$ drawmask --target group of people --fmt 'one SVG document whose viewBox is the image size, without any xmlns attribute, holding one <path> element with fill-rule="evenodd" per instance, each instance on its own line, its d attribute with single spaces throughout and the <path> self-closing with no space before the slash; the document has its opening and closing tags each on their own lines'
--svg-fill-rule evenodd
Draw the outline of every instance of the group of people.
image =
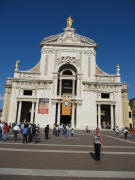
<svg viewBox="0 0 135 180">
<path fill-rule="evenodd" d="M 20 132 L 22 136 L 23 143 L 34 142 L 36 142 L 36 137 L 39 135 L 40 127 L 39 125 L 27 123 L 23 123 L 19 125 L 18 125 L 14 123 L 12 126 L 0 121 L 0 139 L 4 139 L 2 140 L 5 141 L 7 140 L 7 134 L 11 129 L 14 135 L 14 141 L 17 141 L 18 135 Z M 94 145 L 95 159 L 96 163 L 100 163 L 100 152 L 103 142 L 103 140 L 102 135 L 99 128 L 97 127 L 94 134 Z M 56 136 L 64 136 L 66 139 L 68 136 L 69 127 L 65 125 L 61 124 L 61 125 L 54 124 L 53 127 L 53 135 Z M 45 129 L 44 127 L 45 139 L 48 139 L 49 133 L 49 125 L 46 125 Z M 124 138 L 126 139 L 128 134 L 128 129 L 126 126 L 123 130 L 124 134 Z M 119 136 L 120 131 L 117 125 L 115 128 L 115 135 L 118 136 Z M 132 128 L 131 131 L 133 136 L 135 136 L 135 128 Z M 86 126 L 86 132 L 90 134 L 90 130 L 88 126 Z M 72 127 L 71 131 L 71 135 L 73 138 L 74 134 L 74 130 Z"/>
<path fill-rule="evenodd" d="M 4 141 L 8 140 L 7 139 L 7 136 L 9 131 L 12 131 L 13 135 L 14 141 L 17 141 L 18 137 L 19 132 L 20 133 L 23 141 L 23 143 L 34 142 L 36 142 L 36 138 L 39 134 L 40 128 L 39 123 L 38 125 L 29 123 L 23 123 L 23 122 L 19 125 L 15 123 L 9 125 L 6 123 L 0 121 L 0 139 Z M 61 125 L 54 124 L 53 127 L 53 135 L 56 136 L 63 136 L 63 134 L 66 139 L 68 136 L 69 127 L 65 125 L 61 124 Z M 49 125 L 46 125 L 45 129 L 44 127 L 45 139 L 48 139 L 49 135 Z M 74 130 L 72 127 L 71 131 L 71 135 L 73 138 L 74 134 Z"/>
<path fill-rule="evenodd" d="M 53 135 L 58 136 L 63 136 L 63 134 L 66 139 L 68 136 L 69 127 L 67 125 L 59 124 L 61 125 L 54 124 L 53 127 Z M 74 130 L 72 127 L 71 131 L 71 135 L 73 138 L 74 134 Z"/>
<path fill-rule="evenodd" d="M 36 124 L 32 124 L 28 123 L 29 124 L 25 123 L 22 123 L 21 126 L 21 131 L 22 135 L 23 143 L 34 142 L 35 143 L 36 142 L 36 138 L 39 134 L 40 129 L 39 124 L 37 127 Z"/>
<path fill-rule="evenodd" d="M 125 139 L 127 139 L 128 134 L 129 130 L 129 129 L 130 128 L 126 127 L 122 129 L 123 134 Z M 115 128 L 115 135 L 118 136 L 119 136 L 120 132 L 119 127 L 117 125 Z M 131 131 L 132 137 L 135 137 L 135 128 L 131 128 Z"/>
<path fill-rule="evenodd" d="M 15 123 L 8 125 L 7 123 L 1 122 L 0 123 L 0 137 L 1 141 L 3 138 L 3 141 L 6 141 L 7 140 L 7 136 L 9 131 L 12 131 L 14 136 L 14 141 L 17 141 L 18 137 L 18 134 L 21 133 L 21 138 L 22 136 L 23 143 L 34 142 L 36 142 L 36 137 L 39 133 L 40 128 L 39 125 L 27 123 L 22 123 L 19 125 L 18 125 Z"/>
<path fill-rule="evenodd" d="M 19 133 L 22 133 L 22 137 L 23 143 L 34 142 L 35 142 L 36 137 L 39 133 L 40 128 L 39 125 L 37 126 L 34 124 L 32 124 L 22 123 L 20 126 L 14 123 L 12 127 L 10 125 L 9 127 L 7 123 L 0 122 L 0 138 L 4 140 L 5 142 L 7 139 L 7 134 L 11 128 L 14 134 L 14 140 L 17 141 L 17 137 Z M 96 128 L 96 131 L 94 136 L 94 140 L 95 158 L 97 163 L 100 162 L 100 149 L 102 146 L 102 136 L 100 132 L 99 128 Z M 53 135 L 58 136 L 64 136 L 66 139 L 68 136 L 68 129 L 69 129 L 66 125 L 62 125 L 62 124 L 58 126 L 57 124 L 54 124 L 53 129 Z M 45 139 L 48 139 L 49 131 L 49 125 L 47 125 L 44 130 L 45 134 Z M 72 127 L 71 131 L 71 135 L 73 138 L 74 134 L 74 130 Z"/>
</svg>

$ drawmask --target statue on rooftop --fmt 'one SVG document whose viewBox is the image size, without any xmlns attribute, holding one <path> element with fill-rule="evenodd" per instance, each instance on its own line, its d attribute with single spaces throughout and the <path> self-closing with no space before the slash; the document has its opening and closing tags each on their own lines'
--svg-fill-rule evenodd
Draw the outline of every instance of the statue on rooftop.
<svg viewBox="0 0 135 180">
<path fill-rule="evenodd" d="M 16 62 L 16 69 L 14 70 L 18 71 L 19 69 L 20 61 L 18 59 Z"/>
<path fill-rule="evenodd" d="M 71 28 L 72 24 L 73 20 L 74 21 L 71 17 L 70 15 L 67 20 L 67 27 L 70 28 Z"/>
</svg>

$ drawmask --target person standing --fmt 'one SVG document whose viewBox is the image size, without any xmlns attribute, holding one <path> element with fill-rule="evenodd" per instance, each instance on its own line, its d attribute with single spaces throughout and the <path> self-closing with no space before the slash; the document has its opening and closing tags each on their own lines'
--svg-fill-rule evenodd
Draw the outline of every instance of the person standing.
<svg viewBox="0 0 135 180">
<path fill-rule="evenodd" d="M 63 134 L 63 125 L 61 123 L 60 128 L 60 136 L 64 135 Z"/>
<path fill-rule="evenodd" d="M 17 124 L 13 127 L 14 137 L 14 141 L 17 141 L 17 134 L 19 133 L 20 129 L 18 125 Z"/>
<path fill-rule="evenodd" d="M 124 133 L 124 138 L 127 139 L 128 132 L 128 128 L 126 127 L 125 126 Z"/>
<path fill-rule="evenodd" d="M 28 131 L 28 127 L 25 123 L 23 131 L 23 143 L 25 143 L 26 142 L 27 144 L 27 135 Z"/>
<path fill-rule="evenodd" d="M 94 145 L 95 157 L 96 163 L 100 163 L 100 150 L 102 146 L 102 133 L 101 135 L 100 130 L 97 126 L 96 131 L 94 135 Z"/>
<path fill-rule="evenodd" d="M 0 125 L 0 141 L 2 138 L 2 131 L 3 131 Z"/>
<path fill-rule="evenodd" d="M 49 131 L 49 126 L 48 124 L 45 128 L 44 133 L 45 131 L 45 139 L 48 139 Z"/>
<path fill-rule="evenodd" d="M 3 125 L 0 120 L 0 141 L 2 138 L 3 129 Z"/>
<path fill-rule="evenodd" d="M 116 126 L 115 131 L 115 135 L 118 136 L 119 136 L 119 130 L 118 126 Z"/>
<path fill-rule="evenodd" d="M 36 142 L 36 125 L 34 123 L 32 126 L 32 142 Z"/>
<path fill-rule="evenodd" d="M 9 129 L 8 125 L 7 124 L 6 122 L 3 128 L 3 141 L 6 141 L 7 140 L 7 136 Z"/>
<path fill-rule="evenodd" d="M 28 127 L 28 142 L 32 142 L 32 124 L 29 124 Z"/>
<path fill-rule="evenodd" d="M 71 135 L 73 138 L 74 134 L 74 129 L 72 127 L 71 131 Z"/>
<path fill-rule="evenodd" d="M 134 138 L 135 136 L 135 128 L 131 128 L 132 137 Z"/>
<path fill-rule="evenodd" d="M 67 138 L 68 136 L 68 130 L 66 126 L 64 128 L 64 137 Z"/>
</svg>

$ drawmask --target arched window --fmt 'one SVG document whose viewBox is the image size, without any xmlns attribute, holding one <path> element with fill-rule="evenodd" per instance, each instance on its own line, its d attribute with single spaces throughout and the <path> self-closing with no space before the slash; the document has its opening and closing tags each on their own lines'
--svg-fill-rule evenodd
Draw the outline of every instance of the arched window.
<svg viewBox="0 0 135 180">
<path fill-rule="evenodd" d="M 65 70 L 63 73 L 63 75 L 72 75 L 72 72 L 69 70 Z"/>
<path fill-rule="evenodd" d="M 59 73 L 63 71 L 65 68 L 65 71 L 68 70 L 70 71 L 71 70 L 76 73 L 77 73 L 77 69 L 75 68 L 76 67 L 70 64 L 65 64 L 61 66 L 58 71 Z"/>
</svg>

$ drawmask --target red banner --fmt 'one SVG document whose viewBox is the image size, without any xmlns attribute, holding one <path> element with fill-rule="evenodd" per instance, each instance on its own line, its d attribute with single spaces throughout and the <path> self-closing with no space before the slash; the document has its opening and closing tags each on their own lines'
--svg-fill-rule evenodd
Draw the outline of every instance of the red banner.
<svg viewBox="0 0 135 180">
<path fill-rule="evenodd" d="M 39 98 L 38 111 L 39 114 L 48 114 L 49 110 L 49 99 L 47 98 Z"/>
</svg>

